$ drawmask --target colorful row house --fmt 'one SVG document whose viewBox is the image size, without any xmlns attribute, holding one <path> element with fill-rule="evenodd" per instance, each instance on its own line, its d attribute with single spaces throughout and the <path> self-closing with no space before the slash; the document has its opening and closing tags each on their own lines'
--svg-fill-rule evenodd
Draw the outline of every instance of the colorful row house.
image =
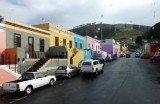
<svg viewBox="0 0 160 104">
<path fill-rule="evenodd" d="M 50 35 L 48 31 L 43 30 L 24 24 L 5 18 L 1 18 L 0 21 L 1 21 L 0 42 L 1 40 L 0 49 L 0 64 L 6 64 L 10 63 L 11 64 L 15 64 L 19 62 L 23 62 L 26 58 L 38 58 L 45 57 L 45 51 L 46 53 L 49 47 L 49 35 Z"/>
<path fill-rule="evenodd" d="M 120 44 L 113 39 L 105 39 L 105 40 L 102 44 L 102 50 L 106 52 L 107 52 L 108 55 L 117 56 L 121 55 L 120 54 Z"/>
<path fill-rule="evenodd" d="M 78 67 L 78 63 L 82 60 L 90 59 L 93 57 L 102 57 L 105 59 L 107 53 L 109 54 L 116 55 L 118 56 L 120 52 L 120 44 L 116 43 L 115 40 L 108 40 L 106 39 L 105 43 L 101 43 L 101 41 L 91 37 L 87 36 L 84 37 L 69 31 L 63 28 L 50 23 L 43 24 L 39 24 L 31 26 L 17 22 L 5 18 L 1 18 L 0 21 L 0 43 L 1 41 L 0 48 L 0 64 L 6 64 L 11 63 L 13 64 L 22 63 L 27 59 L 37 59 L 37 61 L 45 58 L 48 60 L 41 60 L 44 62 L 43 64 L 47 63 L 51 65 L 54 64 L 50 59 L 55 58 L 61 59 L 62 58 L 67 59 L 67 64 L 72 64 Z M 58 63 L 57 66 L 59 65 Z"/>
</svg>

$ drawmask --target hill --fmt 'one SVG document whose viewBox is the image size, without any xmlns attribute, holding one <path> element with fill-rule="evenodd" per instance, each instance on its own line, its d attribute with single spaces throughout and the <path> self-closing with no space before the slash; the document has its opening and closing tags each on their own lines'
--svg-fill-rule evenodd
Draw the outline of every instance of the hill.
<svg viewBox="0 0 160 104">
<path fill-rule="evenodd" d="M 77 26 L 73 29 L 69 30 L 75 33 L 79 34 L 83 36 L 87 36 L 86 35 L 93 37 L 96 35 L 98 38 L 99 40 L 101 37 L 101 33 L 99 28 L 103 29 L 102 30 L 102 39 L 112 38 L 119 39 L 131 38 L 135 39 L 138 36 L 142 35 L 142 34 L 150 29 L 150 26 L 146 26 L 133 24 L 103 24 L 87 23 L 89 24 L 85 24 Z"/>
<path fill-rule="evenodd" d="M 138 30 L 134 30 L 136 29 L 128 31 L 122 32 L 120 32 L 113 36 L 114 39 L 117 40 L 125 40 L 131 38 L 133 40 L 135 40 L 137 36 L 142 36 L 143 32 Z"/>
</svg>

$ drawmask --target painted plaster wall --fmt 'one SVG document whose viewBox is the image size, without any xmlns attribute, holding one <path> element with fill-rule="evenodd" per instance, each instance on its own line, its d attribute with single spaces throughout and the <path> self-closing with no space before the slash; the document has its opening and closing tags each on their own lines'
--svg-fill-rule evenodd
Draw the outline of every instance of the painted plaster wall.
<svg viewBox="0 0 160 104">
<path fill-rule="evenodd" d="M 84 60 L 89 59 L 93 58 L 92 57 L 92 50 L 88 49 L 84 49 Z"/>
<path fill-rule="evenodd" d="M 4 29 L 0 29 L 0 64 L 2 64 L 2 60 L 3 62 L 1 54 L 5 51 L 6 47 L 6 37 L 5 30 Z"/>
<path fill-rule="evenodd" d="M 82 44 L 82 49 L 84 49 L 84 37 L 81 36 L 77 34 L 74 34 L 74 48 L 79 48 L 80 48 L 80 44 Z M 76 46 L 75 42 L 76 43 L 77 41 L 77 47 Z"/>
<path fill-rule="evenodd" d="M 85 38 L 85 48 L 90 49 L 93 51 L 100 51 L 100 41 L 91 37 L 87 36 L 83 37 Z M 96 49 L 96 47 L 97 47 L 97 48 Z"/>
<path fill-rule="evenodd" d="M 73 33 L 72 33 L 69 31 L 53 24 L 48 23 L 46 24 L 42 24 L 34 25 L 35 27 L 49 31 L 50 31 L 50 46 L 55 46 L 55 37 L 58 37 L 59 39 L 59 46 L 63 46 L 63 39 L 66 39 L 66 47 L 69 48 L 69 41 L 72 41 L 72 49 L 74 46 L 74 37 Z"/>
</svg>

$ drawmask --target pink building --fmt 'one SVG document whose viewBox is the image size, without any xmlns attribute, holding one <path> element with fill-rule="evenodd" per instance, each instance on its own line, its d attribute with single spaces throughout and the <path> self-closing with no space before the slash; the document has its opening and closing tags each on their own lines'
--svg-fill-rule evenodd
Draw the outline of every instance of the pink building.
<svg viewBox="0 0 160 104">
<path fill-rule="evenodd" d="M 1 64 L 2 60 L 1 54 L 5 51 L 6 47 L 6 34 L 5 36 L 6 33 L 4 29 L 4 25 L 0 23 L 0 62 Z"/>
<path fill-rule="evenodd" d="M 94 38 L 87 36 L 84 37 L 85 41 L 85 48 L 90 49 L 94 52 L 94 51 L 98 51 L 96 52 L 100 51 L 100 40 L 98 40 Z"/>
</svg>

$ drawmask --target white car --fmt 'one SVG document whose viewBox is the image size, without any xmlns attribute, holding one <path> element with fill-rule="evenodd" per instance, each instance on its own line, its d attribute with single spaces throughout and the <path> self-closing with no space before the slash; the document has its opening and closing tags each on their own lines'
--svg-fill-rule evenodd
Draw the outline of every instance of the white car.
<svg viewBox="0 0 160 104">
<path fill-rule="evenodd" d="M 73 76 L 71 75 L 76 75 L 77 73 L 77 76 L 80 72 L 80 69 L 73 65 L 65 65 L 67 66 L 63 65 L 65 66 L 59 66 L 56 71 L 55 73 L 56 77 L 66 77 L 70 78 Z"/>
<path fill-rule="evenodd" d="M 25 72 L 27 73 L 23 73 L 21 77 L 17 80 L 9 82 L 7 82 L 3 84 L 2 85 L 2 91 L 5 92 L 26 92 L 24 93 L 28 94 L 32 93 L 33 89 L 34 89 L 47 85 L 53 85 L 54 83 L 55 81 L 56 83 L 56 77 L 52 75 L 53 76 L 45 76 L 44 74 L 36 72 Z"/>
<path fill-rule="evenodd" d="M 92 73 L 93 74 L 98 75 L 99 72 L 103 72 L 103 64 L 102 64 L 97 60 L 85 60 L 87 61 L 83 61 L 81 68 L 81 73 L 84 75 L 88 73 Z"/>
</svg>

